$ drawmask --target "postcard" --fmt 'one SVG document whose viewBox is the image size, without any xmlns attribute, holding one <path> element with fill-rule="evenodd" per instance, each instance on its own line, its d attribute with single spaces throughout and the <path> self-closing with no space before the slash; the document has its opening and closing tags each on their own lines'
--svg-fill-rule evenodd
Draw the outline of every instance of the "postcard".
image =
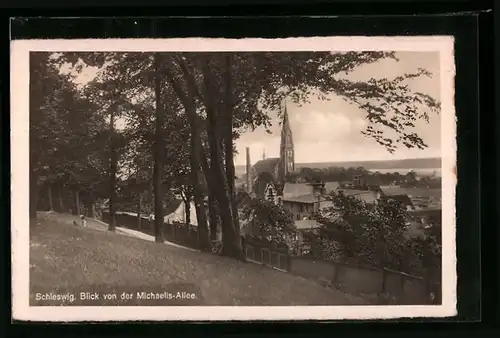
<svg viewBox="0 0 500 338">
<path fill-rule="evenodd" d="M 456 161 L 453 36 L 365 37 L 318 37 L 275 39 L 215 39 L 203 38 L 157 39 L 17 40 L 11 41 L 11 115 L 12 279 L 13 319 L 52 322 L 149 320 L 154 321 L 295 320 L 374 319 L 453 316 L 457 314 L 455 222 Z"/>
</svg>

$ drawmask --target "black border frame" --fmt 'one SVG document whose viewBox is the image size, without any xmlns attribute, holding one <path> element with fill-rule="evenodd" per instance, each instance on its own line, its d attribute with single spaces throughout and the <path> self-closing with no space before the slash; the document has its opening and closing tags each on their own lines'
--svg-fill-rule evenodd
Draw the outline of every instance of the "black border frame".
<svg viewBox="0 0 500 338">
<path fill-rule="evenodd" d="M 460 178 L 457 188 L 457 213 L 458 297 L 459 316 L 445 321 L 480 321 L 480 279 L 479 253 L 481 248 L 479 240 L 481 219 L 488 215 L 488 207 L 495 209 L 495 199 L 487 201 L 486 190 L 480 190 L 480 172 L 494 181 L 493 170 L 488 172 L 480 166 L 486 154 L 480 147 L 480 141 L 491 142 L 492 138 L 479 132 L 480 123 L 479 112 L 479 88 L 477 82 L 480 75 L 487 76 L 479 67 L 478 45 L 485 31 L 478 25 L 480 16 L 485 16 L 486 12 L 472 12 L 458 13 L 441 15 L 413 16 L 365 16 L 308 18 L 304 17 L 270 17 L 253 18 L 245 17 L 223 18 L 192 18 L 178 17 L 155 23 L 155 32 L 151 30 L 153 19 L 141 18 L 48 19 L 44 18 L 14 19 L 11 23 L 12 39 L 41 38 L 102 38 L 135 37 L 186 37 L 190 36 L 221 37 L 270 37 L 336 35 L 451 35 L 455 35 L 456 77 L 456 100 L 458 147 L 458 174 Z M 85 333 L 110 332 L 100 325 L 78 326 Z M 288 332 L 296 332 L 299 327 L 311 332 L 311 322 L 286 326 Z M 68 327 L 68 331 L 54 324 L 43 324 L 53 332 L 56 327 L 69 334 L 73 330 Z M 22 325 L 23 337 L 37 326 Z M 481 93 L 481 101 L 488 101 L 487 94 Z M 418 319 L 427 322 L 442 322 L 443 320 Z M 486 120 L 486 115 L 481 108 L 481 121 Z M 210 324 L 215 329 L 226 324 Z M 122 325 L 116 332 L 129 330 Z M 470 223 L 479 225 L 474 231 Z M 207 333 L 214 330 L 202 326 Z M 143 334 L 153 331 L 146 329 Z M 137 26 L 131 23 L 137 21 Z"/>
</svg>

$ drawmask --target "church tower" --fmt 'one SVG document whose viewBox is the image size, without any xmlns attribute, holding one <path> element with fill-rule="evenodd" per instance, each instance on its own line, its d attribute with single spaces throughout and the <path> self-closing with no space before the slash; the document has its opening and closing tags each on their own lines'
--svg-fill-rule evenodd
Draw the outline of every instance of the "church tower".
<svg viewBox="0 0 500 338">
<path fill-rule="evenodd" d="M 283 184 L 289 174 L 295 171 L 294 148 L 291 128 L 289 118 L 287 112 L 286 102 L 284 106 L 282 129 L 281 132 L 280 157 L 280 167 L 279 182 Z"/>
</svg>

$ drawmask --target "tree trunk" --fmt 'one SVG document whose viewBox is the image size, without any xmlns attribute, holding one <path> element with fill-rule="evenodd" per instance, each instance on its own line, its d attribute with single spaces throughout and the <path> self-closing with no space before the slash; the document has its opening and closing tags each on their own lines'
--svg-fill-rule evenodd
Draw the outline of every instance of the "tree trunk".
<svg viewBox="0 0 500 338">
<path fill-rule="evenodd" d="M 192 83 L 193 79 L 189 72 L 180 60 L 180 65 L 183 69 L 184 77 L 187 81 L 188 85 L 187 95 L 180 86 L 173 75 L 168 66 L 163 69 L 172 87 L 183 104 L 189 121 L 191 133 L 190 144 L 190 161 L 192 182 L 194 189 L 193 198 L 197 215 L 198 229 L 198 238 L 201 249 L 210 248 L 210 243 L 208 235 L 207 223 L 202 190 L 201 191 L 199 174 L 200 166 L 200 159 L 199 155 L 201 150 L 201 142 L 199 136 L 197 122 L 198 116 L 197 116 L 195 99 L 196 95 L 196 83 Z"/>
<path fill-rule="evenodd" d="M 211 241 L 217 241 L 217 232 L 219 223 L 218 219 L 217 208 L 217 202 L 215 192 L 216 187 L 214 186 L 211 171 L 205 155 L 203 151 L 204 147 L 200 145 L 200 153 L 201 165 L 203 170 L 204 176 L 208 186 L 208 213 L 209 219 L 210 237 Z M 201 145 L 201 138 L 199 141 Z"/>
<path fill-rule="evenodd" d="M 85 202 L 86 200 L 85 207 L 86 217 L 93 218 L 95 217 L 94 211 L 94 207 L 93 197 L 89 194 L 87 194 L 86 197 Z"/>
<path fill-rule="evenodd" d="M 187 201 L 184 201 L 185 205 L 185 223 L 189 225 L 190 223 L 191 225 L 190 211 L 191 205 L 189 200 L 185 200 Z"/>
<path fill-rule="evenodd" d="M 80 201 L 79 190 L 76 190 L 75 193 L 76 212 L 76 214 L 78 217 L 81 213 L 80 206 Z"/>
<path fill-rule="evenodd" d="M 216 113 L 216 105 L 214 101 L 214 96 L 212 92 L 215 87 L 209 67 L 208 61 L 203 64 L 203 73 L 206 101 L 207 123 L 207 130 L 210 152 L 210 161 L 214 183 L 217 188 L 215 193 L 218 203 L 222 226 L 222 250 L 220 254 L 243 260 L 243 255 L 239 233 L 237 233 L 234 225 L 232 208 L 229 196 L 228 184 L 225 175 L 223 162 L 218 135 L 219 130 L 217 120 L 219 118 Z"/>
<path fill-rule="evenodd" d="M 64 206 L 63 201 L 61 189 L 58 189 L 58 196 L 60 212 L 64 212 L 66 211 Z"/>
<path fill-rule="evenodd" d="M 226 70 L 225 75 L 225 113 L 223 125 L 225 128 L 225 132 L 223 136 L 225 153 L 226 177 L 228 184 L 228 190 L 230 202 L 232 210 L 233 219 L 235 230 L 238 235 L 240 231 L 238 210 L 236 202 L 235 183 L 234 185 L 235 173 L 233 143 L 233 106 L 231 69 L 232 63 L 232 57 L 230 53 L 225 56 L 225 66 Z"/>
<path fill-rule="evenodd" d="M 142 197 L 140 194 L 139 197 L 137 205 L 137 229 L 140 230 L 141 228 L 141 214 L 142 210 L 141 209 Z"/>
<path fill-rule="evenodd" d="M 89 217 L 91 218 L 95 218 L 96 216 L 95 207 L 95 203 L 93 202 L 90 203 L 89 213 Z"/>
<path fill-rule="evenodd" d="M 216 241 L 217 239 L 218 219 L 217 214 L 216 199 L 213 192 L 209 192 L 208 201 L 209 220 L 210 230 L 210 237 L 211 241 Z"/>
<path fill-rule="evenodd" d="M 49 182 L 48 189 L 48 195 L 49 207 L 49 211 L 53 211 L 54 209 L 53 205 L 52 192 L 52 186 Z"/>
<path fill-rule="evenodd" d="M 30 174 L 30 186 L 29 207 L 29 213 L 30 219 L 36 219 L 37 217 L 38 196 L 39 192 L 38 177 L 38 175 L 32 171 Z"/>
<path fill-rule="evenodd" d="M 188 96 L 186 102 L 185 108 L 189 121 L 191 131 L 190 146 L 190 162 L 193 185 L 193 196 L 197 218 L 198 226 L 198 238 L 200 250 L 204 251 L 208 251 L 211 249 L 211 245 L 209 237 L 203 193 L 201 187 L 201 161 L 202 147 L 198 122 L 198 117 L 196 111 L 195 99 L 196 93 L 192 85 L 188 85 Z M 188 80 L 189 82 L 189 75 L 185 74 Z"/>
<path fill-rule="evenodd" d="M 116 184 L 117 160 L 117 154 L 115 142 L 115 129 L 114 125 L 115 117 L 115 107 L 112 107 L 110 114 L 110 163 L 109 182 L 110 186 L 109 197 L 109 223 L 108 230 L 114 232 L 116 228 L 115 219 L 115 212 Z"/>
<path fill-rule="evenodd" d="M 190 118 L 190 122 L 191 136 L 190 141 L 191 145 L 190 154 L 191 175 L 193 183 L 193 196 L 197 218 L 198 228 L 198 240 L 201 251 L 209 251 L 211 247 L 209 237 L 204 201 L 204 197 L 201 189 L 200 164 L 200 151 L 201 143 L 199 137 L 197 120 L 192 116 L 196 114 L 193 104 L 189 109 L 191 110 L 189 114 Z"/>
<path fill-rule="evenodd" d="M 163 203 L 162 180 L 164 152 L 164 123 L 165 118 L 161 101 L 161 81 L 160 72 L 161 62 L 159 53 L 154 53 L 154 79 L 156 107 L 155 120 L 155 139 L 153 155 L 154 159 L 153 181 L 155 218 L 155 226 L 154 230 L 155 236 L 155 242 L 164 243 L 163 233 L 162 233 L 164 221 L 163 210 Z"/>
</svg>

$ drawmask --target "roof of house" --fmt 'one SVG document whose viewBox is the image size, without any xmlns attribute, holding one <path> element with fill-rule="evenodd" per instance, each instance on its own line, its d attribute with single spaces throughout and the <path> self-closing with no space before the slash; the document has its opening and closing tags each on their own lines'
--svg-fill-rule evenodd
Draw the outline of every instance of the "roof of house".
<svg viewBox="0 0 500 338">
<path fill-rule="evenodd" d="M 347 196 L 353 196 L 366 202 L 367 203 L 374 203 L 377 199 L 377 192 L 376 192 L 369 190 L 348 189 L 342 189 L 343 194 Z"/>
<path fill-rule="evenodd" d="M 306 195 L 297 196 L 289 197 L 283 197 L 283 202 L 289 202 L 302 203 L 311 204 L 319 201 L 323 201 L 326 199 L 322 197 L 318 200 L 318 195 L 312 194 L 308 194 Z"/>
<path fill-rule="evenodd" d="M 315 229 L 321 227 L 321 224 L 319 223 L 315 220 L 297 220 L 296 219 L 295 224 L 296 229 L 300 230 Z"/>
<path fill-rule="evenodd" d="M 397 186 L 380 186 L 380 187 L 385 196 L 400 195 L 407 195 L 411 198 L 424 197 L 428 197 L 441 198 L 441 189 L 416 188 L 404 188 Z"/>
<path fill-rule="evenodd" d="M 254 168 L 252 168 L 256 175 L 257 176 L 263 172 L 274 173 L 276 165 L 280 162 L 280 158 L 266 158 L 268 159 L 261 160 L 255 163 L 253 167 Z"/>
<path fill-rule="evenodd" d="M 293 198 L 306 195 L 312 194 L 315 188 L 311 185 L 306 183 L 290 183 L 286 182 L 284 186 L 283 191 L 283 197 L 284 199 Z"/>
</svg>

